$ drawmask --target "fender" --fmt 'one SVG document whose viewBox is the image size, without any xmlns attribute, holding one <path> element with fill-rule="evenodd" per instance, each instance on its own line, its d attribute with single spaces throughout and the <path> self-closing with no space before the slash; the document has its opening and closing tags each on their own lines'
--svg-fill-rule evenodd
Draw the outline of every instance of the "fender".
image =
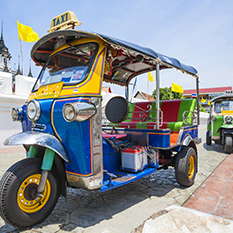
<svg viewBox="0 0 233 233">
<path fill-rule="evenodd" d="M 192 137 L 189 135 L 185 135 L 187 136 L 183 139 L 182 144 L 183 145 L 188 146 L 189 145 L 191 141 L 193 141 Z"/>
<path fill-rule="evenodd" d="M 50 134 L 46 133 L 31 131 L 25 131 L 27 132 L 22 132 L 14 135 L 8 138 L 4 141 L 4 145 L 37 145 L 43 147 L 48 148 L 52 150 L 58 154 L 61 158 L 67 162 L 69 162 L 70 161 L 64 148 L 60 141 L 54 136 Z"/>
<path fill-rule="evenodd" d="M 185 146 L 189 146 L 193 147 L 197 154 L 197 149 L 196 144 L 194 139 L 191 139 L 193 138 L 189 135 L 185 135 L 187 136 L 183 139 L 182 145 Z"/>
<path fill-rule="evenodd" d="M 224 131 L 224 134 L 233 134 L 233 126 L 231 125 L 222 125 L 218 130 L 217 132 L 220 133 L 218 132 Z"/>
</svg>

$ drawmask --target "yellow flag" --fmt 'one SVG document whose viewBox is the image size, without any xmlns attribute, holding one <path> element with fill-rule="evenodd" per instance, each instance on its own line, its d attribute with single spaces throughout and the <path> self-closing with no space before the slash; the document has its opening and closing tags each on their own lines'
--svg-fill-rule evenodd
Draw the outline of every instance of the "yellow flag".
<svg viewBox="0 0 233 233">
<path fill-rule="evenodd" d="M 151 73 L 152 72 L 148 72 L 148 78 L 150 82 L 154 81 L 154 79 Z"/>
<path fill-rule="evenodd" d="M 172 84 L 171 91 L 174 92 L 183 93 L 183 89 L 180 85 L 173 83 Z"/>
<path fill-rule="evenodd" d="M 202 96 L 201 101 L 203 103 L 207 102 L 206 101 L 205 98 L 204 100 Z"/>
<path fill-rule="evenodd" d="M 210 105 L 210 101 L 208 101 L 208 105 Z"/>
<path fill-rule="evenodd" d="M 17 22 L 17 26 L 18 30 L 19 40 L 21 40 L 21 39 L 26 42 L 33 42 L 39 40 L 39 37 L 37 33 L 33 31 L 34 30 L 30 27 L 22 24 L 18 22 L 18 19 Z"/>
</svg>

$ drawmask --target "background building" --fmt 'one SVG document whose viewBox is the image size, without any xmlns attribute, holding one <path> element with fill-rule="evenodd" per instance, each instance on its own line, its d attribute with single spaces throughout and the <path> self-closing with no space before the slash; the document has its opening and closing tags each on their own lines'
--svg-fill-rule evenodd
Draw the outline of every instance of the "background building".
<svg viewBox="0 0 233 233">
<path fill-rule="evenodd" d="M 153 96 L 148 94 L 141 91 L 137 91 L 137 92 L 134 96 L 135 99 L 140 99 L 142 101 L 155 101 L 154 97 Z"/>
<path fill-rule="evenodd" d="M 9 72 L 11 72 L 10 63 L 11 56 L 4 42 L 3 35 L 3 21 L 2 24 L 1 30 L 0 47 L 0 71 Z"/>
<path fill-rule="evenodd" d="M 209 111 L 209 102 L 213 97 L 218 96 L 223 94 L 227 91 L 231 91 L 232 90 L 232 86 L 228 86 L 226 87 L 205 88 L 201 88 L 199 89 L 200 103 L 206 111 Z M 196 94 L 196 89 L 192 89 L 188 90 L 184 90 L 183 96 L 187 98 L 191 98 L 192 94 Z"/>
</svg>

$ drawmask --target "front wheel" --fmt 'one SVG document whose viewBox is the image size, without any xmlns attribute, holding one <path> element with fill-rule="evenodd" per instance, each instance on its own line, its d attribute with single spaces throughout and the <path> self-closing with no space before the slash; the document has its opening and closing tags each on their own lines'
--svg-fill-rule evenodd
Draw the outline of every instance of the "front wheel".
<svg viewBox="0 0 233 233">
<path fill-rule="evenodd" d="M 175 168 L 175 173 L 177 182 L 182 186 L 188 187 L 192 185 L 194 182 L 197 170 L 197 155 L 195 150 L 191 147 L 183 147 L 179 153 L 177 154 Z"/>
<path fill-rule="evenodd" d="M 227 153 L 230 154 L 232 150 L 232 136 L 230 135 L 226 135 L 225 138 L 224 150 L 226 154 Z"/>
<path fill-rule="evenodd" d="M 39 184 L 40 179 L 41 175 L 41 164 L 42 160 L 37 158 L 28 158 L 18 162 L 10 167 L 7 171 L 2 178 L 0 182 L 0 214 L 3 219 L 9 224 L 17 228 L 26 228 L 31 227 L 43 221 L 51 212 L 54 208 L 57 202 L 58 198 L 58 187 L 58 181 L 56 175 L 50 170 L 46 183 L 44 191 L 42 197 L 36 197 L 35 192 Z"/>
</svg>

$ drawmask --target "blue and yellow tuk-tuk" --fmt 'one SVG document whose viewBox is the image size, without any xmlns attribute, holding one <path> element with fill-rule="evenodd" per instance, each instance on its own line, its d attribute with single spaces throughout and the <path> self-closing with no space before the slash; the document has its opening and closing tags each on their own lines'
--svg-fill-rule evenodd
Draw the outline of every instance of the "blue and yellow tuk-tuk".
<svg viewBox="0 0 233 233">
<path fill-rule="evenodd" d="M 193 185 L 197 169 L 197 149 L 196 144 L 201 142 L 198 137 L 199 107 L 198 99 L 159 100 L 160 70 L 174 68 L 190 75 L 196 79 L 197 95 L 199 79 L 196 69 L 181 63 L 176 59 L 158 53 L 151 49 L 139 46 L 135 44 L 99 34 L 75 30 L 73 28 L 80 23 L 72 12 L 67 12 L 52 19 L 51 27 L 49 33 L 36 42 L 31 51 L 31 57 L 37 66 L 42 66 L 41 71 L 26 103 L 20 108 L 12 109 L 12 120 L 21 122 L 23 131 L 5 140 L 4 145 L 24 145 L 27 157 L 11 166 L 3 176 L 0 182 L 0 215 L 8 223 L 17 228 L 27 228 L 42 222 L 51 212 L 55 206 L 59 196 L 66 196 L 67 187 L 104 191 L 116 188 L 146 176 L 162 168 L 174 167 L 177 181 L 181 185 L 187 187 Z M 156 71 L 156 101 L 131 103 L 121 96 L 111 98 L 103 110 L 102 106 L 102 89 L 103 81 L 128 88 L 129 82 L 139 75 L 151 71 Z"/>
</svg>

